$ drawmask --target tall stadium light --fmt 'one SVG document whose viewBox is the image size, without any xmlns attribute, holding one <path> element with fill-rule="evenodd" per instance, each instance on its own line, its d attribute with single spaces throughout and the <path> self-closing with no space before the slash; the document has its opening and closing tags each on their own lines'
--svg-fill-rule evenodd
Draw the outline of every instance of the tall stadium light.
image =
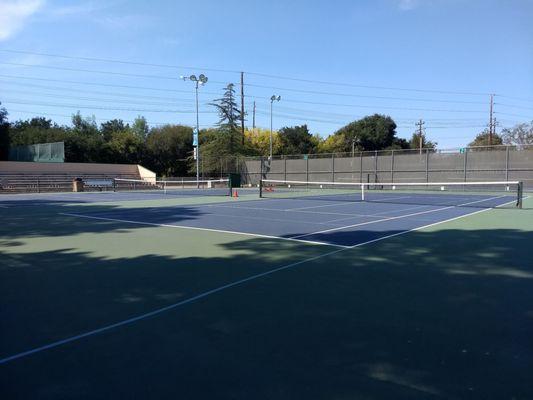
<svg viewBox="0 0 533 400">
<path fill-rule="evenodd" d="M 272 161 L 273 153 L 273 104 L 274 100 L 279 102 L 281 100 L 281 96 L 272 95 L 270 99 L 271 103 L 270 112 L 270 151 L 269 160 Z"/>
<path fill-rule="evenodd" d="M 200 161 L 199 163 L 200 157 L 199 134 L 199 110 L 198 91 L 199 85 L 205 85 L 209 79 L 204 74 L 200 74 L 198 78 L 193 74 L 188 77 L 180 76 L 180 80 L 181 79 L 185 81 L 189 80 L 190 81 L 195 82 L 196 106 L 196 129 L 193 133 L 193 140 L 194 152 L 196 163 L 196 174 L 197 188 L 199 188 L 199 181 Z"/>
</svg>

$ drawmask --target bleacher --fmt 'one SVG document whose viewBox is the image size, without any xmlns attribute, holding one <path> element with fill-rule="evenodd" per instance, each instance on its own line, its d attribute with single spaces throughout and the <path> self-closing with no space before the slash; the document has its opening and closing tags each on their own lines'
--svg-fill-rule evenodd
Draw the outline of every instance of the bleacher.
<svg viewBox="0 0 533 400">
<path fill-rule="evenodd" d="M 27 193 L 66 192 L 73 191 L 73 181 L 80 178 L 84 183 L 84 191 L 94 191 L 113 190 L 112 182 L 114 178 L 132 179 L 155 178 L 154 174 L 140 166 L 134 165 L 100 164 L 62 163 L 42 165 L 47 163 L 30 163 L 0 162 L 0 194 L 17 193 Z"/>
</svg>

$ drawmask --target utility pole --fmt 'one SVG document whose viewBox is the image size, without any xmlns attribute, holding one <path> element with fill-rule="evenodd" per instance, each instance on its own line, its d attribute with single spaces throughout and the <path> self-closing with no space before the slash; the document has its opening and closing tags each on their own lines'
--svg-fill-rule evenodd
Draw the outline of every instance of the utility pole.
<svg viewBox="0 0 533 400">
<path fill-rule="evenodd" d="M 255 133 L 255 129 L 256 125 L 255 122 L 257 121 L 255 120 L 256 114 L 256 103 L 254 100 L 253 105 L 253 114 L 252 125 L 254 133 Z"/>
<path fill-rule="evenodd" d="M 490 102 L 489 121 L 489 135 L 488 142 L 489 146 L 492 146 L 493 138 L 494 127 L 493 110 L 494 98 L 494 94 L 490 94 Z"/>
<path fill-rule="evenodd" d="M 421 118 L 418 123 L 414 124 L 418 127 L 419 143 L 419 150 L 420 154 L 422 154 L 423 142 L 423 126 L 425 123 Z"/>
<path fill-rule="evenodd" d="M 244 147 L 245 135 L 245 122 L 244 124 L 245 119 L 245 115 L 244 96 L 244 72 L 241 72 L 241 128 L 242 140 L 242 144 Z"/>
</svg>

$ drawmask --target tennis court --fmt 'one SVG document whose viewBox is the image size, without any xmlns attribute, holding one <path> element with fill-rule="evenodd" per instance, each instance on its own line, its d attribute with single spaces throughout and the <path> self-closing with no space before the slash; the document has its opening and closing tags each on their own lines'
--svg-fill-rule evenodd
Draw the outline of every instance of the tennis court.
<svg viewBox="0 0 533 400">
<path fill-rule="evenodd" d="M 533 266 L 530 249 L 533 238 L 533 200 L 508 184 L 448 187 L 368 186 L 364 195 L 345 185 L 314 185 L 271 181 L 258 188 L 238 189 L 238 197 L 231 197 L 220 188 L 176 190 L 129 187 L 117 192 L 11 195 L 0 198 L 1 230 L 3 339 L 0 345 L 0 373 L 6 398 L 107 398 L 112 397 L 145 398 L 371 398 L 530 398 L 533 394 L 530 372 L 533 368 L 531 337 L 533 326 Z M 517 209 L 517 194 L 523 205 Z"/>
</svg>

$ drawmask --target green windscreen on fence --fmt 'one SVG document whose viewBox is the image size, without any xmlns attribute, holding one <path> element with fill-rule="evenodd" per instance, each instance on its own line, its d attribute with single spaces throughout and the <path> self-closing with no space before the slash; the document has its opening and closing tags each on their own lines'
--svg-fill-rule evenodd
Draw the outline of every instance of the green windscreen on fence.
<svg viewBox="0 0 533 400">
<path fill-rule="evenodd" d="M 9 151 L 9 161 L 18 161 L 41 162 L 64 162 L 65 158 L 64 151 L 64 142 L 55 142 L 53 143 L 42 143 L 30 145 L 19 146 L 11 147 Z"/>
</svg>

